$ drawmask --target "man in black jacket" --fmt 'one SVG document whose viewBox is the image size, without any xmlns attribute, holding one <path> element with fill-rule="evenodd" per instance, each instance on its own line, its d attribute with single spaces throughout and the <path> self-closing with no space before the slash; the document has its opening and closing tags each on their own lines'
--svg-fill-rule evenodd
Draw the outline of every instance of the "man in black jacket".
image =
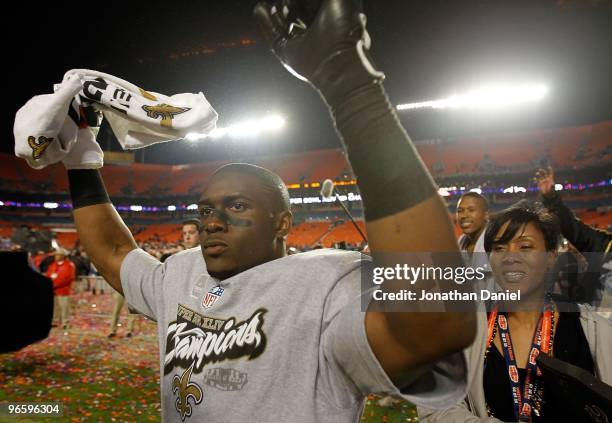
<svg viewBox="0 0 612 423">
<path fill-rule="evenodd" d="M 587 302 L 592 304 L 602 299 L 600 289 L 604 288 L 601 281 L 602 275 L 607 272 L 603 267 L 607 255 L 612 247 L 612 233 L 596 229 L 579 220 L 575 215 L 563 202 L 560 195 L 555 190 L 554 173 L 552 167 L 545 169 L 539 169 L 536 173 L 537 185 L 542 197 L 543 205 L 560 220 L 562 234 L 574 247 L 586 257 L 589 263 L 581 282 L 581 295 L 576 299 L 582 302 Z"/>
</svg>

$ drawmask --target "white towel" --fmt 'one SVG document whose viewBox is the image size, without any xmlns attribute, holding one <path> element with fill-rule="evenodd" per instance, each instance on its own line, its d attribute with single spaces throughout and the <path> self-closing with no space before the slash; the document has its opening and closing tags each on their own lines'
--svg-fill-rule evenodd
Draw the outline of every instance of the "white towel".
<svg viewBox="0 0 612 423">
<path fill-rule="evenodd" d="M 83 128 L 78 128 L 77 138 L 76 142 L 68 154 L 64 157 L 62 161 L 67 169 L 95 169 L 103 166 L 103 152 L 95 139 L 99 128 L 92 128 L 87 127 Z"/>
<path fill-rule="evenodd" d="M 39 95 L 32 98 L 17 112 L 14 124 L 15 146 L 15 154 L 19 157 L 24 158 L 31 167 L 38 169 L 60 161 L 65 157 L 76 142 L 77 138 L 78 127 L 69 115 L 69 110 L 78 116 L 78 106 L 72 101 L 82 87 L 80 81 L 76 78 L 65 81 L 54 94 Z"/>
<path fill-rule="evenodd" d="M 84 108 L 92 107 L 104 114 L 117 138 L 124 149 L 141 148 L 151 144 L 181 139 L 191 132 L 209 134 L 216 126 L 217 114 L 202 94 L 180 94 L 169 97 L 158 93 L 150 93 L 111 75 L 89 70 L 73 70 L 66 73 L 62 82 L 54 86 L 55 93 L 36 96 L 29 100 L 17 113 L 14 124 L 15 154 L 25 159 L 31 167 L 38 169 L 63 160 L 67 168 L 100 168 L 103 164 L 103 154 L 83 115 Z"/>
<path fill-rule="evenodd" d="M 83 84 L 81 95 L 82 100 L 92 102 L 94 107 L 103 112 L 118 140 L 124 149 L 138 149 L 154 143 L 183 139 L 190 132 L 207 134 L 215 129 L 218 115 L 201 92 L 197 94 L 186 93 L 169 96 L 144 90 L 126 81 L 107 74 L 91 70 L 77 69 L 66 73 L 63 80 L 70 80 L 74 74 Z"/>
</svg>

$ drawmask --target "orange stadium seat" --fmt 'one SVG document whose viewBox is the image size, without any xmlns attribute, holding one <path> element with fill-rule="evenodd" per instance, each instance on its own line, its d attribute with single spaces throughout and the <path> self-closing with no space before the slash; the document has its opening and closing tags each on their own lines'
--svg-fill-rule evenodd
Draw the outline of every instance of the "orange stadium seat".
<svg viewBox="0 0 612 423">
<path fill-rule="evenodd" d="M 78 236 L 76 232 L 61 232 L 54 234 L 56 235 L 56 239 L 59 245 L 65 248 L 71 249 L 74 248 L 78 239 Z"/>
<path fill-rule="evenodd" d="M 593 126 L 591 137 L 588 144 L 588 154 L 596 160 L 600 160 L 604 158 L 604 156 L 598 158 L 598 154 L 607 151 L 607 156 L 605 156 L 608 160 L 611 156 L 612 144 L 612 121 L 598 124 Z"/>
<path fill-rule="evenodd" d="M 106 187 L 110 195 L 113 196 L 121 195 L 124 189 L 130 185 L 131 176 L 132 170 L 130 166 L 120 165 L 115 165 L 113 166 L 109 165 L 102 168 L 101 171 Z"/>
<path fill-rule="evenodd" d="M 18 160 L 14 156 L 7 154 L 0 154 L 0 169 L 2 169 L 2 177 L 4 180 L 17 181 L 21 180 L 22 178 L 18 171 L 17 164 Z"/>
<path fill-rule="evenodd" d="M 309 174 L 313 164 L 312 161 L 305 157 L 301 161 L 295 160 L 295 156 L 285 156 L 276 158 L 268 159 L 261 161 L 258 160 L 256 164 L 265 167 L 282 176 L 286 184 L 294 183 L 298 183 L 304 180 L 310 179 Z"/>
<path fill-rule="evenodd" d="M 293 227 L 290 232 L 287 242 L 291 245 L 304 246 L 311 246 L 314 244 L 323 236 L 330 226 L 330 222 L 305 222 Z"/>
<path fill-rule="evenodd" d="M 474 173 L 476 166 L 483 158 L 482 151 L 479 147 L 479 144 L 472 141 L 468 142 L 458 142 L 455 144 L 445 145 L 443 148 L 443 152 L 442 161 L 444 174 L 467 173 Z"/>
<path fill-rule="evenodd" d="M 311 247 L 320 242 L 324 247 L 330 247 L 334 244 L 343 241 L 348 243 L 357 244 L 363 242 L 361 237 L 357 231 L 349 221 L 335 227 L 330 233 L 326 234 L 332 223 L 328 221 L 317 221 L 313 222 L 303 222 L 298 225 L 293 227 L 288 238 L 288 244 L 300 247 Z M 365 234 L 365 226 L 363 222 L 359 221 L 357 223 Z"/>
<path fill-rule="evenodd" d="M 145 164 L 135 163 L 131 165 L 133 173 L 132 174 L 132 189 L 135 194 L 146 194 L 156 187 L 159 187 L 160 182 L 169 176 L 172 167 L 167 165 Z"/>
<path fill-rule="evenodd" d="M 353 244 L 359 244 L 363 242 L 361 236 L 357 230 L 350 221 L 338 226 L 325 238 L 323 243 L 325 247 L 330 247 L 337 243 L 341 242 L 345 242 Z M 356 221 L 357 224 L 365 235 L 365 224 L 361 221 Z"/>
<path fill-rule="evenodd" d="M 314 166 L 310 174 L 308 182 L 321 182 L 327 179 L 339 179 L 342 174 L 346 169 L 348 165 L 344 152 L 340 149 L 336 149 L 334 150 L 325 150 L 314 152 L 311 158 Z"/>
<path fill-rule="evenodd" d="M 601 164 L 612 157 L 612 121 L 582 127 L 547 129 L 518 133 L 491 135 L 461 139 L 443 143 L 418 142 L 417 147 L 429 169 L 436 175 L 472 174 L 493 173 L 501 171 L 531 171 L 540 164 L 540 159 L 548 159 L 556 169 L 581 167 Z M 229 161 L 213 161 L 202 163 L 176 166 L 147 164 L 117 165 L 107 165 L 101 169 L 110 196 L 124 196 L 135 195 L 143 197 L 173 196 L 199 193 L 214 170 Z M 320 182 L 327 178 L 339 179 L 350 169 L 341 148 L 289 154 L 280 156 L 256 159 L 254 163 L 277 172 L 287 184 Z M 1 190 L 41 193 L 64 193 L 68 191 L 66 173 L 62 164 L 51 165 L 43 170 L 32 170 L 25 162 L 10 154 L 0 153 Z"/>
<path fill-rule="evenodd" d="M 1 224 L 0 227 L 0 237 L 11 237 L 13 234 L 14 227 L 10 224 Z"/>
<path fill-rule="evenodd" d="M 532 131 L 520 134 L 505 134 L 498 136 L 491 136 L 484 146 L 485 151 L 497 165 L 507 167 L 511 170 L 514 169 L 521 170 L 532 169 L 536 164 L 537 158 L 545 156 L 545 144 L 549 136 L 546 131 Z"/>
<path fill-rule="evenodd" d="M 173 224 L 155 224 L 153 225 L 147 225 L 142 231 L 138 233 L 134 236 L 137 241 L 146 241 L 154 237 L 159 237 L 162 241 L 169 242 L 176 242 L 181 239 L 182 232 L 181 231 L 181 225 Z"/>
<path fill-rule="evenodd" d="M 422 158 L 424 162 L 432 173 L 440 173 L 434 170 L 434 164 L 440 162 L 440 157 L 438 157 L 438 152 L 439 146 L 434 144 L 426 144 L 422 143 L 416 145 L 418 151 Z"/>
<path fill-rule="evenodd" d="M 598 212 L 587 212 L 585 213 L 578 213 L 577 215 L 585 224 L 591 225 L 599 229 L 607 230 L 607 229 L 612 223 L 612 212 L 606 212 L 602 213 Z"/>
</svg>

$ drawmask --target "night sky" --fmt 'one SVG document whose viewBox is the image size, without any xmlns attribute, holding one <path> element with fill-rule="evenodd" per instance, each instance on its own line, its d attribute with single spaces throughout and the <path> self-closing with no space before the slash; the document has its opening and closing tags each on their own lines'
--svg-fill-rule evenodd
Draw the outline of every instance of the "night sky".
<svg viewBox="0 0 612 423">
<path fill-rule="evenodd" d="M 144 159 L 150 163 L 183 163 L 215 159 L 247 159 L 254 156 L 340 146 L 323 103 L 312 89 L 286 72 L 260 37 L 251 13 L 254 1 L 220 1 L 112 2 L 14 2 L 4 10 L 4 84 L 9 93 L 8 113 L 1 122 L 5 138 L 0 151 L 13 151 L 12 125 L 16 110 L 34 95 L 51 92 L 53 83 L 60 82 L 65 71 L 75 68 L 90 68 L 118 76 L 149 90 L 167 94 L 202 91 L 220 114 L 219 126 L 276 111 L 286 117 L 287 125 L 280 133 L 250 140 L 226 139 L 196 144 L 179 141 L 146 149 Z M 484 81 L 512 80 L 548 83 L 551 91 L 546 101 L 505 112 L 414 111 L 400 115 L 409 134 L 417 140 L 550 127 L 581 125 L 612 119 L 612 4 L 602 1 L 370 1 L 364 3 L 373 44 L 372 54 L 378 67 L 386 73 L 386 89 L 395 104 L 442 98 L 477 86 Z M 99 140 L 105 149 L 117 149 L 116 143 L 104 130 Z"/>
</svg>

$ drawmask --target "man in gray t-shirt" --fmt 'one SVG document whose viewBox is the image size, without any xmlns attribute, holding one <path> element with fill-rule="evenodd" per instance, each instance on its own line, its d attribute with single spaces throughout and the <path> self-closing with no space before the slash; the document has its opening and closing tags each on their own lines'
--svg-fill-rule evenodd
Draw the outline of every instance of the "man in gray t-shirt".
<svg viewBox="0 0 612 423">
<path fill-rule="evenodd" d="M 287 188 L 276 174 L 254 165 L 230 164 L 216 171 L 209 179 L 198 205 L 202 225 L 201 246 L 172 256 L 163 264 L 141 251 L 109 200 L 97 169 L 68 170 L 75 222 L 82 243 L 105 279 L 139 311 L 158 321 L 163 418 L 167 421 L 345 422 L 356 421 L 368 392 L 400 396 L 427 408 L 447 408 L 463 398 L 472 374 L 460 352 L 473 341 L 475 329 L 474 313 L 386 312 L 362 309 L 360 286 L 361 258 L 360 254 L 323 250 L 286 257 L 286 239 L 292 224 Z M 313 3 L 296 1 L 279 8 L 258 3 L 254 15 L 284 65 L 316 87 L 329 107 L 360 185 L 370 249 L 375 256 L 382 252 L 458 252 L 447 209 L 417 152 L 400 124 L 382 86 L 383 74 L 375 69 L 368 57 L 369 37 L 365 29 L 365 17 L 354 0 L 323 0 L 319 10 L 311 11 Z M 420 289 L 433 289 L 433 282 L 420 280 Z M 430 265 L 440 265 L 433 253 Z"/>
<path fill-rule="evenodd" d="M 368 344 L 364 322 L 365 313 L 360 311 L 360 253 L 321 250 L 289 256 L 265 263 L 220 281 L 206 274 L 200 249 L 193 249 L 173 255 L 164 265 L 141 250 L 133 250 L 123 262 L 121 276 L 124 293 L 130 304 L 158 321 L 161 358 L 161 380 L 163 421 L 177 421 L 192 416 L 191 421 L 253 421 L 346 422 L 357 422 L 365 395 L 371 392 L 400 396 L 400 392 L 387 377 Z M 465 365 L 460 353 L 439 362 L 429 371 L 406 386 L 403 397 L 412 402 L 438 408 L 463 398 L 464 390 Z"/>
</svg>

